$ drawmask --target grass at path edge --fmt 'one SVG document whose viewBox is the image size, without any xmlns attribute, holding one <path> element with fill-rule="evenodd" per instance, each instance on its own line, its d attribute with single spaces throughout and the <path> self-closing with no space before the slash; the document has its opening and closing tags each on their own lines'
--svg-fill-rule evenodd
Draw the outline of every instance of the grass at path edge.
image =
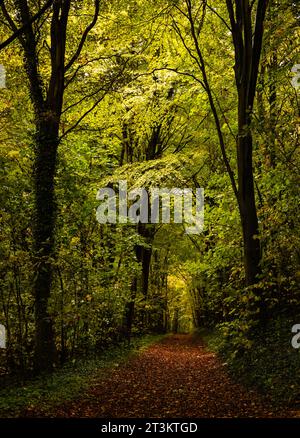
<svg viewBox="0 0 300 438">
<path fill-rule="evenodd" d="M 73 363 L 68 363 L 50 375 L 30 380 L 22 384 L 12 386 L 0 390 L 0 418 L 13 418 L 21 416 L 24 409 L 43 411 L 50 411 L 63 402 L 74 400 L 90 387 L 93 380 L 97 378 L 101 378 L 107 372 L 120 364 L 124 363 L 136 354 L 141 352 L 149 346 L 163 339 L 167 335 L 147 335 L 142 337 L 133 339 L 130 346 L 119 345 L 111 348 L 99 354 L 92 357 L 80 359 Z"/>
</svg>

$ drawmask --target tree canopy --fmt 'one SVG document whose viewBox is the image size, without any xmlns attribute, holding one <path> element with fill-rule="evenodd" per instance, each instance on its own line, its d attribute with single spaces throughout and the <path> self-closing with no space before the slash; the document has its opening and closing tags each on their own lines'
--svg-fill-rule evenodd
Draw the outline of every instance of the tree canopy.
<svg viewBox="0 0 300 438">
<path fill-rule="evenodd" d="M 220 350 L 240 371 L 257 359 L 254 353 L 265 355 L 264 335 L 269 340 L 273 333 L 288 367 L 293 366 L 297 352 L 290 344 L 292 325 L 300 323 L 299 300 L 300 261 L 299 176 L 300 159 L 299 36 L 300 9 L 298 3 L 290 0 L 213 0 L 88 0 L 10 0 L 0 2 L 0 62 L 6 70 L 6 84 L 0 91 L 1 166 L 0 321 L 6 329 L 6 348 L 0 350 L 0 372 L 25 376 L 52 371 L 61 364 L 88 353 L 105 349 L 114 344 L 147 333 L 188 332 L 196 328 L 217 329 L 222 339 Z M 188 234 L 182 223 L 101 224 L 96 219 L 98 189 L 105 187 L 117 190 L 120 181 L 127 181 L 128 189 L 153 188 L 204 189 L 204 228 L 200 234 Z M 289 387 L 291 378 L 284 376 Z"/>
</svg>

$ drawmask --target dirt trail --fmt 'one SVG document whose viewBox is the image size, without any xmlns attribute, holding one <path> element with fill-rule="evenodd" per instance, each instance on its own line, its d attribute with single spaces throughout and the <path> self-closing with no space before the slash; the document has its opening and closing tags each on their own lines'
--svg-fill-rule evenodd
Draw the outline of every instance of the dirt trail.
<svg viewBox="0 0 300 438">
<path fill-rule="evenodd" d="M 219 417 L 285 417 L 289 415 L 272 407 L 261 397 L 254 392 L 234 383 L 227 374 L 226 369 L 214 353 L 208 351 L 200 339 L 189 335 L 173 335 L 167 337 L 160 342 L 148 348 L 124 364 L 111 371 L 106 377 L 92 383 L 91 388 L 77 401 L 60 407 L 55 416 L 72 417 L 131 417 L 142 418 Z"/>
</svg>

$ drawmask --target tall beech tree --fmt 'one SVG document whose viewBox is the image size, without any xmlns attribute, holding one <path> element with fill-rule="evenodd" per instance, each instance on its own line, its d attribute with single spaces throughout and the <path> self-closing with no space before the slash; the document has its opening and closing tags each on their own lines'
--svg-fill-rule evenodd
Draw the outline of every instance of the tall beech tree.
<svg viewBox="0 0 300 438">
<path fill-rule="evenodd" d="M 229 17 L 230 23 L 217 11 L 221 8 L 213 8 L 204 0 L 200 3 L 192 0 L 185 0 L 181 3 L 175 2 L 174 7 L 188 24 L 188 31 L 176 18 L 172 17 L 172 25 L 193 62 L 200 71 L 202 79 L 198 78 L 191 73 L 179 72 L 195 79 L 200 83 L 207 94 L 209 103 L 214 119 L 223 160 L 230 178 L 231 184 L 237 200 L 241 220 L 244 249 L 244 264 L 246 284 L 251 286 L 256 282 L 260 269 L 261 255 L 253 173 L 253 137 L 251 129 L 252 115 L 261 55 L 264 30 L 264 24 L 268 0 L 255 0 L 251 2 L 247 0 L 226 0 L 226 6 Z M 203 28 L 208 10 L 219 17 L 225 28 L 231 32 L 235 58 L 234 70 L 238 100 L 238 113 L 237 120 L 238 130 L 236 138 L 237 180 L 228 157 L 226 142 L 222 129 L 221 115 L 219 109 L 218 102 L 214 94 L 208 72 L 208 66 L 200 40 L 201 33 Z"/>
<path fill-rule="evenodd" d="M 261 56 L 265 17 L 268 4 L 268 0 L 248 1 L 226 0 L 227 8 L 230 20 L 233 41 L 235 52 L 235 70 L 236 86 L 238 93 L 238 127 L 237 150 L 238 180 L 238 199 L 243 232 L 246 281 L 249 286 L 254 283 L 258 275 L 261 256 L 258 223 L 253 174 L 253 136 L 251 130 L 252 115 Z"/>
<path fill-rule="evenodd" d="M 83 32 L 79 43 L 70 59 L 66 59 L 67 31 L 70 11 L 74 3 L 70 0 L 54 0 L 49 16 L 50 30 L 49 34 L 50 42 L 50 74 L 48 80 L 40 75 L 41 56 L 38 45 L 39 31 L 38 26 L 33 27 L 33 19 L 34 13 L 30 2 L 25 0 L 14 0 L 19 26 L 15 23 L 12 15 L 2 4 L 2 9 L 10 27 L 16 32 L 20 25 L 23 30 L 18 37 L 24 53 L 25 65 L 30 87 L 30 94 L 35 114 L 35 158 L 34 169 L 35 191 L 35 211 L 34 232 L 35 254 L 35 280 L 34 284 L 35 306 L 35 371 L 39 372 L 51 370 L 56 359 L 53 326 L 48 307 L 53 275 L 53 262 L 55 255 L 54 243 L 55 239 L 54 233 L 56 212 L 55 193 L 55 179 L 58 148 L 60 141 L 60 126 L 66 83 L 66 74 L 80 56 L 88 35 L 97 22 L 100 4 L 99 0 L 94 0 L 94 13 L 90 23 Z M 35 20 L 40 24 L 40 20 Z"/>
</svg>

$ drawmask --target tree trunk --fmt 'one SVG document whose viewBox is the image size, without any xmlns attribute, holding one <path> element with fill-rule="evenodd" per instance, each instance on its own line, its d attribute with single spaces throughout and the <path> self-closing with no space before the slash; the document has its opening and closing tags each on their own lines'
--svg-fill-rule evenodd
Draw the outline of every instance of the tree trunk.
<svg viewBox="0 0 300 438">
<path fill-rule="evenodd" d="M 175 335 L 176 334 L 178 333 L 179 325 L 179 309 L 177 308 L 175 308 L 172 322 L 172 331 Z"/>
<path fill-rule="evenodd" d="M 139 246 L 139 249 L 137 255 L 140 259 L 138 261 L 142 263 L 141 284 L 141 292 L 146 298 L 148 294 L 149 282 L 149 278 L 150 268 L 152 253 L 152 246 L 155 230 L 152 225 L 139 223 L 138 226 L 138 232 L 140 236 L 144 239 L 146 245 L 150 246 Z"/>
<path fill-rule="evenodd" d="M 31 3 L 27 0 L 14 0 L 15 9 L 14 14 L 20 22 L 22 31 L 15 32 L 23 48 L 25 65 L 30 87 L 30 96 L 34 107 L 36 128 L 34 181 L 35 185 L 35 215 L 34 232 L 35 254 L 35 278 L 34 285 L 35 307 L 35 326 L 36 330 L 35 343 L 35 370 L 39 372 L 52 370 L 54 360 L 56 359 L 53 327 L 48 307 L 52 284 L 53 268 L 53 262 L 55 254 L 54 237 L 56 209 L 54 193 L 54 185 L 59 137 L 59 129 L 65 90 L 65 74 L 79 58 L 89 33 L 96 24 L 99 14 L 100 0 L 94 0 L 94 13 L 91 21 L 82 34 L 80 41 L 67 65 L 65 58 L 68 22 L 71 5 L 71 0 L 60 0 L 48 1 L 35 17 L 32 13 Z M 39 63 L 46 62 L 44 58 L 40 59 L 40 48 L 38 44 L 40 37 L 40 24 L 34 27 L 33 22 L 41 17 L 42 13 L 52 5 L 48 21 L 50 25 L 49 37 L 50 41 L 50 79 L 46 81 L 40 74 Z M 5 8 L 4 10 L 5 16 L 10 26 L 17 28 L 14 23 L 15 17 L 11 17 Z"/>
<path fill-rule="evenodd" d="M 35 338 L 35 372 L 51 371 L 56 358 L 52 321 L 48 311 L 48 303 L 50 296 L 52 282 L 54 251 L 54 236 L 56 208 L 54 194 L 54 180 L 57 155 L 58 137 L 58 127 L 45 120 L 41 124 L 37 139 L 35 162 L 35 221 L 34 225 L 36 268 L 36 274 L 34 286 L 36 331 Z"/>
<path fill-rule="evenodd" d="M 125 314 L 124 319 L 125 327 L 125 334 L 128 344 L 130 344 L 134 315 L 135 306 L 135 302 L 137 291 L 137 277 L 135 276 L 132 281 L 131 288 L 130 300 L 126 303 L 125 308 Z"/>
<path fill-rule="evenodd" d="M 246 285 L 252 285 L 256 283 L 260 268 L 261 255 L 257 211 L 255 197 L 253 169 L 253 140 L 251 123 L 260 61 L 262 50 L 262 43 L 264 32 L 264 22 L 268 0 L 262 0 L 254 1 L 250 4 L 249 0 L 226 0 L 227 8 L 229 15 L 235 52 L 235 76 L 238 95 L 238 129 L 237 152 L 238 180 L 238 201 L 243 235 L 244 251 L 244 261 Z"/>
<path fill-rule="evenodd" d="M 252 157 L 253 153 L 251 125 L 251 118 L 256 91 L 257 80 L 262 49 L 262 43 L 264 32 L 264 23 L 268 0 L 225 0 L 230 22 L 230 29 L 233 41 L 235 60 L 235 78 L 238 95 L 238 128 L 237 151 L 238 187 L 226 152 L 225 141 L 217 108 L 210 85 L 201 46 L 199 40 L 199 35 L 205 16 L 206 2 L 203 3 L 203 11 L 199 28 L 199 21 L 197 28 L 192 1 L 186 1 L 187 11 L 186 17 L 190 24 L 190 29 L 196 55 L 189 51 L 192 58 L 196 60 L 202 74 L 204 88 L 207 94 L 215 122 L 223 159 L 238 203 L 242 229 L 244 249 L 244 262 L 246 285 L 255 284 L 260 268 L 260 257 L 261 257 L 258 222 L 255 198 Z M 178 25 L 176 29 L 183 42 L 185 40 Z"/>
<path fill-rule="evenodd" d="M 249 133 L 244 136 L 239 137 L 237 148 L 238 162 L 239 203 L 240 212 L 244 246 L 244 262 L 246 282 L 247 285 L 254 284 L 259 273 L 259 267 L 261 254 L 260 249 L 260 242 L 258 236 L 258 222 L 255 198 L 252 158 L 252 135 Z"/>
</svg>

